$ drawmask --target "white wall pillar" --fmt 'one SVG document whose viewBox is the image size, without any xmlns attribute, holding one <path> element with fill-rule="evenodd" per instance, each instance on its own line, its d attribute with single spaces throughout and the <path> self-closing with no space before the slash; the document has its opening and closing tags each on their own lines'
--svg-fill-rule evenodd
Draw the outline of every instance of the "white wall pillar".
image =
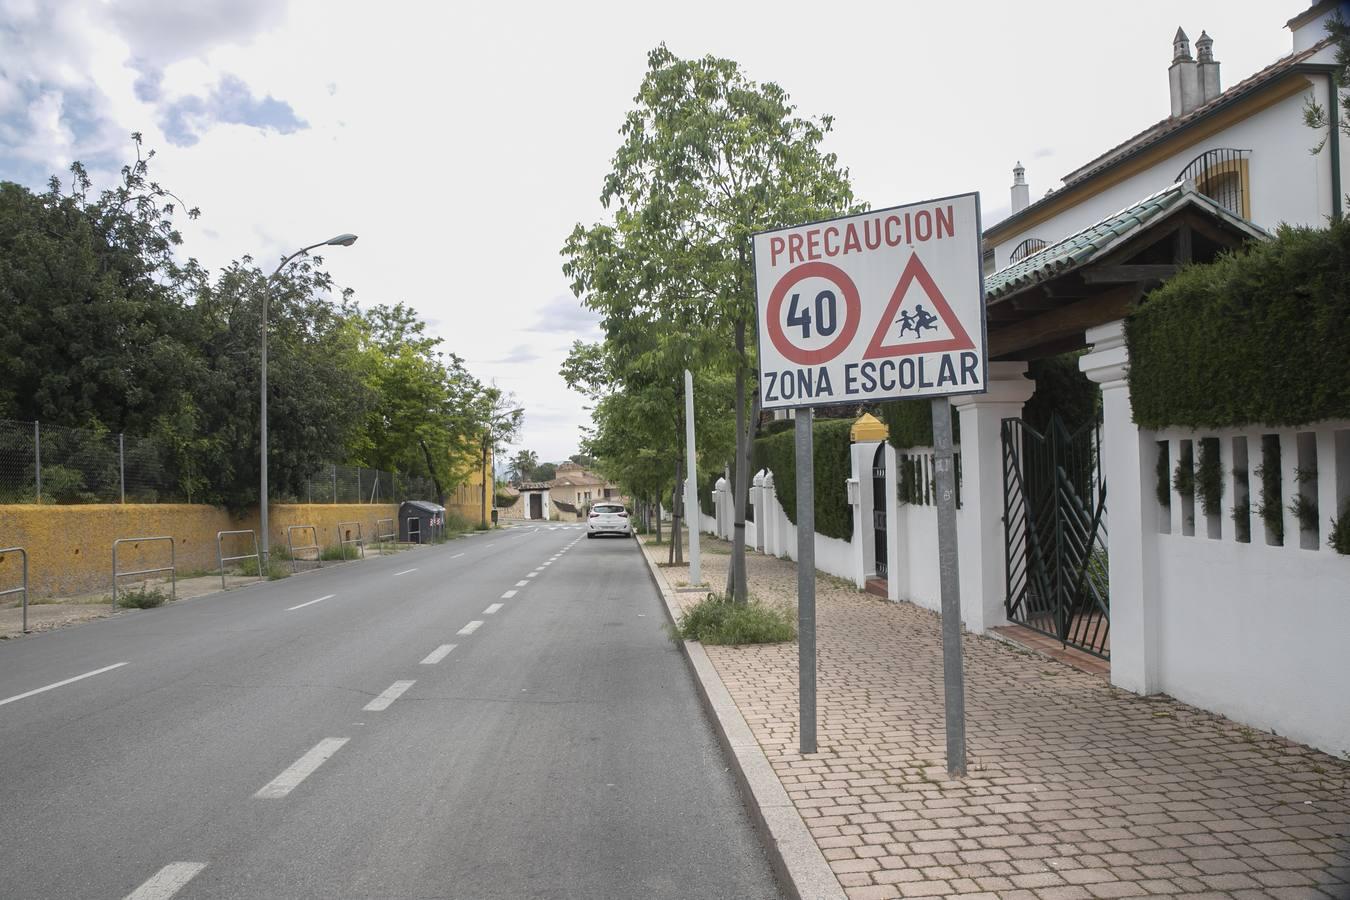
<svg viewBox="0 0 1350 900">
<path fill-rule="evenodd" d="M 885 490 L 886 495 L 887 531 L 887 599 L 892 602 L 900 601 L 900 580 L 902 568 L 901 551 L 901 520 L 898 493 L 898 455 L 894 446 L 886 442 L 884 455 L 886 470 Z"/>
<path fill-rule="evenodd" d="M 867 441 L 852 443 L 851 454 L 853 478 L 858 482 L 858 505 L 855 511 L 855 527 L 852 541 L 855 569 L 860 579 L 860 586 L 865 584 L 867 578 L 875 574 L 876 555 L 875 550 L 874 520 L 875 502 L 873 486 L 873 461 L 880 442 Z"/>
<path fill-rule="evenodd" d="M 1156 450 L 1153 434 L 1139 429 L 1133 422 L 1127 375 L 1129 362 L 1122 320 L 1087 330 L 1086 338 L 1093 350 L 1080 359 L 1080 369 L 1103 388 L 1103 432 L 1101 441 L 1110 525 L 1108 540 L 1110 597 L 1111 683 L 1143 695 L 1160 691 L 1159 644 L 1158 537 L 1155 532 L 1159 514 L 1154 486 Z"/>
<path fill-rule="evenodd" d="M 1006 559 L 1003 500 L 1003 473 L 1001 427 L 1002 419 L 1021 416 L 1023 406 L 1034 391 L 1034 383 L 1024 376 L 1028 368 L 1025 362 L 991 362 L 986 394 L 955 397 L 952 402 L 960 417 L 961 513 L 958 517 L 959 569 L 962 617 L 968 629 L 976 634 L 1006 623 Z"/>
<path fill-rule="evenodd" d="M 858 477 L 860 470 L 857 445 L 852 445 L 850 454 L 851 460 L 851 475 L 846 481 L 846 492 L 853 521 L 853 539 L 850 543 L 849 552 L 849 573 L 856 586 L 862 590 L 865 586 L 864 536 L 870 534 L 863 520 L 863 482 Z"/>
</svg>

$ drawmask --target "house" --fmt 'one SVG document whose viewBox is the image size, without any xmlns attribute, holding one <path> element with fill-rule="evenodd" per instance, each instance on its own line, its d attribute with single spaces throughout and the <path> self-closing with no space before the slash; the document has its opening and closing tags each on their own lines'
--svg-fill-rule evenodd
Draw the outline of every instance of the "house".
<svg viewBox="0 0 1350 900">
<path fill-rule="evenodd" d="M 617 485 L 570 460 L 557 466 L 555 478 L 547 482 L 525 482 L 517 486 L 520 496 L 514 505 L 502 511 L 503 517 L 541 520 L 576 521 L 584 517 L 589 506 L 600 500 L 626 501 Z"/>
<path fill-rule="evenodd" d="M 985 230 L 985 272 L 1000 271 L 1044 247 L 1174 183 L 1188 180 L 1230 211 L 1270 231 L 1280 223 L 1316 225 L 1343 211 L 1344 193 L 1350 186 L 1350 154 L 1337 127 L 1319 134 L 1304 126 L 1304 111 L 1309 102 L 1339 114 L 1334 82 L 1335 50 L 1326 31 L 1326 20 L 1338 12 L 1350 22 L 1350 2 L 1326 0 L 1314 4 L 1286 22 L 1292 37 L 1290 53 L 1224 90 L 1214 40 L 1203 30 L 1193 46 L 1181 27 L 1172 38 L 1172 61 L 1166 73 L 1170 99 L 1169 114 L 1062 177 L 1062 184 L 1034 203 L 1020 161 L 1014 169 L 1011 215 Z M 1308 151 L 1325 136 L 1326 148 L 1316 155 Z"/>
<path fill-rule="evenodd" d="M 1344 685 L 1350 684 L 1350 658 L 1342 646 L 1350 628 L 1350 559 L 1327 547 L 1327 518 L 1350 503 L 1350 421 L 1316 422 L 1294 428 L 1259 423 L 1233 428 L 1149 430 L 1133 422 L 1124 321 L 1134 304 L 1183 266 L 1267 237 L 1282 223 L 1319 226 L 1342 213 L 1350 172 L 1340 127 L 1348 117 L 1335 98 L 1335 49 L 1326 37 L 1326 20 L 1337 12 L 1350 22 L 1350 1 L 1314 3 L 1286 23 L 1292 35 L 1291 53 L 1224 90 L 1211 36 L 1202 31 L 1193 48 L 1183 29 L 1173 36 L 1167 115 L 1066 175 L 1061 186 L 1034 203 L 1021 165 L 1014 170 L 1013 213 L 984 231 L 989 377 L 986 393 L 952 399 L 959 418 L 957 529 L 962 620 L 970 631 L 1045 639 L 1106 674 L 1115 685 L 1142 694 L 1164 693 L 1335 753 L 1350 752 Z M 894 446 L 861 419 L 851 446 L 852 539 L 815 536 L 817 566 L 888 597 L 940 609 L 932 448 Z M 1044 423 L 1026 422 L 1023 408 L 1038 389 L 1029 367 L 1063 360 L 1100 388 L 1101 421 L 1068 428 L 1053 407 Z M 759 472 L 750 487 L 756 522 L 746 525 L 749 545 L 783 557 L 795 554 L 795 529 L 777 501 L 773 472 Z M 1205 509 L 1181 488 L 1204 447 L 1216 449 L 1223 508 Z M 1261 500 L 1283 523 L 1266 529 L 1251 513 L 1265 489 L 1262 468 L 1274 457 L 1280 472 L 1273 501 Z M 1304 125 L 1304 110 L 1311 102 L 1330 112 L 1333 127 L 1317 132 Z M 1300 502 L 1326 512 L 1311 523 L 1297 515 Z M 704 528 L 723 529 L 721 521 L 705 517 Z"/>
</svg>

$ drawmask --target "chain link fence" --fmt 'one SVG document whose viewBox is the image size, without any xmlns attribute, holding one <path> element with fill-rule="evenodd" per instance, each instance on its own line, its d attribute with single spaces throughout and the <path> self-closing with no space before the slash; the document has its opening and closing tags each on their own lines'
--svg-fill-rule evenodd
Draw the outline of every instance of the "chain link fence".
<svg viewBox="0 0 1350 900">
<path fill-rule="evenodd" d="M 93 430 L 0 419 L 0 504 L 54 504 L 186 502 L 190 499 L 164 464 L 159 445 L 153 439 Z M 278 492 L 273 498 L 282 502 L 327 503 L 390 503 L 410 499 L 435 499 L 435 484 L 431 479 L 360 467 L 330 465 L 306 479 L 294 495 Z"/>
<path fill-rule="evenodd" d="M 296 494 L 282 498 L 291 502 L 330 504 L 337 503 L 394 503 L 409 499 L 433 499 L 437 496 L 434 483 L 430 478 L 406 475 L 368 468 L 337 465 L 330 465 L 305 480 Z"/>
</svg>

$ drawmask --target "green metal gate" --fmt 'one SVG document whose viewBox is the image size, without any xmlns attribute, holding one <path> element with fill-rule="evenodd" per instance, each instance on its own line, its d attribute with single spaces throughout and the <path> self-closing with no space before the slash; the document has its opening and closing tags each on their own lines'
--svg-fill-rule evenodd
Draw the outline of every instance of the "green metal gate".
<svg viewBox="0 0 1350 900">
<path fill-rule="evenodd" d="M 1106 487 L 1100 470 L 1100 423 L 1091 423 L 1071 433 L 1057 414 L 1052 416 L 1044 434 L 1017 418 L 1004 419 L 1001 428 L 1003 473 L 1006 574 L 1006 613 L 1009 620 L 1058 639 L 1061 643 L 1109 659 L 1109 595 L 1106 530 Z"/>
</svg>

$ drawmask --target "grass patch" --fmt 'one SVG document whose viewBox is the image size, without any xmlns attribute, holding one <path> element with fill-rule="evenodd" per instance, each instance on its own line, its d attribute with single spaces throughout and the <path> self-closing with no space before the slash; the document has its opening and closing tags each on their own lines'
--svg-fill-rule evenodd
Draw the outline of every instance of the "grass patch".
<svg viewBox="0 0 1350 900">
<path fill-rule="evenodd" d="M 334 545 L 322 549 L 319 555 L 320 561 L 349 561 L 360 558 L 360 551 L 353 545 Z"/>
<path fill-rule="evenodd" d="M 709 594 L 706 598 L 688 609 L 681 615 L 675 631 L 680 638 L 716 645 L 737 645 L 786 642 L 796 638 L 795 622 L 787 610 L 754 601 L 743 605 L 731 603 L 719 595 Z"/>
<path fill-rule="evenodd" d="M 269 556 L 265 571 L 265 577 L 271 581 L 283 579 L 290 576 L 291 572 L 285 560 L 275 556 Z M 230 573 L 248 577 L 257 577 L 259 573 L 259 564 L 256 557 L 250 557 L 240 561 L 238 566 Z"/>
<path fill-rule="evenodd" d="M 170 598 L 159 589 L 140 586 L 124 591 L 119 591 L 118 598 L 118 607 L 125 608 L 147 609 L 161 606 Z"/>
</svg>

